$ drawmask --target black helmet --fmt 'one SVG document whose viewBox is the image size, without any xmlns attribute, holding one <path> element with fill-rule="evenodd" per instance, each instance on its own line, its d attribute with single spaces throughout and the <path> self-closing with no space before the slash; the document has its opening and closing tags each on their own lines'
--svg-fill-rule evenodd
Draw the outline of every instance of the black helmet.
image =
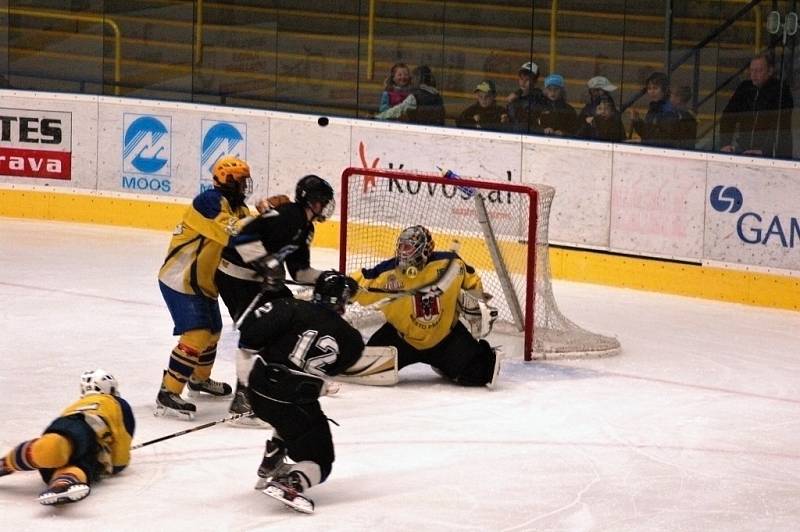
<svg viewBox="0 0 800 532">
<path fill-rule="evenodd" d="M 335 208 L 334 193 L 333 189 L 329 183 L 321 177 L 312 174 L 304 176 L 297 182 L 295 196 L 295 201 L 303 207 L 308 207 L 313 209 L 311 204 L 315 202 L 320 202 L 322 206 L 319 212 L 315 212 L 316 219 L 320 221 L 324 221 L 332 215 Z"/>
<path fill-rule="evenodd" d="M 328 270 L 321 273 L 315 284 L 312 300 L 315 303 L 335 311 L 340 314 L 344 313 L 344 309 L 351 296 L 358 288 L 356 282 L 351 278 L 335 270 Z"/>
</svg>

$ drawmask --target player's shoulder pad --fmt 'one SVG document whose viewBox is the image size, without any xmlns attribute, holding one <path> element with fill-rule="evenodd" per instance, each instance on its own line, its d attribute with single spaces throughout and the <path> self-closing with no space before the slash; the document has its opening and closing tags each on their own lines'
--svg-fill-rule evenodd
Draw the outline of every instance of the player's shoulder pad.
<svg viewBox="0 0 800 532">
<path fill-rule="evenodd" d="M 392 258 L 384 261 L 380 263 L 372 268 L 362 268 L 361 272 L 365 280 L 372 280 L 377 278 L 383 273 L 390 270 L 396 268 L 397 260 L 396 258 Z"/>
<path fill-rule="evenodd" d="M 201 193 L 194 198 L 192 204 L 193 208 L 206 218 L 213 219 L 217 217 L 221 211 L 222 207 L 222 200 L 224 197 L 221 191 L 217 190 L 216 188 L 212 188 Z"/>
<path fill-rule="evenodd" d="M 123 421 L 125 428 L 129 435 L 133 436 L 135 429 L 135 420 L 132 409 L 130 405 L 126 400 L 121 397 L 117 396 L 112 396 L 117 402 L 120 406 L 123 416 Z"/>
<path fill-rule="evenodd" d="M 431 256 L 428 263 L 432 263 L 441 260 L 446 260 L 448 261 L 452 259 L 462 262 L 467 273 L 471 274 L 475 273 L 475 269 L 464 261 L 465 260 L 455 252 L 451 251 L 435 251 Z"/>
</svg>

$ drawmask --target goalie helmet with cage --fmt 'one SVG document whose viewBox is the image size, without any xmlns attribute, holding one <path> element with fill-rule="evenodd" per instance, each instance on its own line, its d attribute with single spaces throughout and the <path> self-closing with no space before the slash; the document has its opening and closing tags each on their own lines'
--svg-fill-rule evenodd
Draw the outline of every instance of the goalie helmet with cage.
<svg viewBox="0 0 800 532">
<path fill-rule="evenodd" d="M 236 193 L 244 197 L 248 196 L 252 191 L 252 180 L 250 170 L 248 163 L 234 156 L 225 156 L 217 160 L 213 167 L 212 173 L 215 184 L 218 188 Z"/>
<path fill-rule="evenodd" d="M 398 268 L 406 275 L 413 277 L 425 266 L 433 253 L 435 244 L 431 234 L 424 226 L 418 225 L 408 227 L 401 232 L 397 240 L 396 249 L 396 258 Z"/>
<path fill-rule="evenodd" d="M 315 284 L 312 299 L 313 302 L 335 311 L 340 314 L 344 314 L 345 306 L 349 301 L 352 295 L 357 291 L 358 287 L 357 283 L 351 278 L 335 270 L 329 270 L 321 273 Z"/>
<path fill-rule="evenodd" d="M 105 394 L 118 396 L 118 383 L 115 377 L 103 369 L 98 369 L 86 371 L 81 375 L 80 388 L 82 397 L 94 394 Z"/>
<path fill-rule="evenodd" d="M 311 209 L 317 221 L 326 221 L 333 213 L 335 208 L 334 193 L 332 186 L 324 179 L 316 175 L 311 174 L 303 177 L 297 182 L 295 193 L 295 201 L 302 206 Z M 315 209 L 314 203 L 321 203 L 320 207 Z"/>
</svg>

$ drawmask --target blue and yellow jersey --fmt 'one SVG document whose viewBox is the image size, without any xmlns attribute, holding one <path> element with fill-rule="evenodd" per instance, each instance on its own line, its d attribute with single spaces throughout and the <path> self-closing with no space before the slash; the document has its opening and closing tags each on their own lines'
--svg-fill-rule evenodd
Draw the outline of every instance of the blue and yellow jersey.
<svg viewBox="0 0 800 532">
<path fill-rule="evenodd" d="M 173 233 L 166 259 L 159 272 L 159 280 L 170 288 L 180 293 L 200 295 L 216 299 L 218 291 L 214 281 L 214 275 L 220 261 L 222 249 L 229 244 L 230 238 L 238 234 L 250 212 L 244 204 L 232 207 L 228 199 L 217 189 L 209 189 L 196 196 Z"/>
<path fill-rule="evenodd" d="M 93 394 L 84 396 L 67 407 L 62 413 L 62 417 L 78 414 L 82 414 L 87 423 L 94 429 L 97 435 L 98 443 L 106 453 L 100 453 L 98 459 L 110 473 L 117 473 L 126 467 L 130 462 L 130 456 L 131 444 L 135 429 L 135 422 L 130 404 L 120 397 L 104 394 Z"/>
<path fill-rule="evenodd" d="M 461 289 L 482 293 L 483 289 L 480 278 L 473 268 L 464 263 L 462 259 L 456 255 L 454 259 L 459 264 L 459 272 L 454 280 L 440 296 L 422 293 L 398 298 L 392 301 L 381 309 L 389 323 L 394 326 L 407 342 L 416 349 L 424 350 L 434 347 L 448 335 L 458 319 L 458 299 Z M 410 290 L 433 283 L 443 274 L 448 265 L 450 258 L 455 254 L 451 252 L 435 252 L 425 267 L 413 278 L 407 276 L 396 267 L 396 259 L 387 260 L 370 269 L 364 269 L 351 275 L 362 288 L 374 288 L 396 290 Z M 363 291 L 359 291 L 353 300 L 365 306 L 384 299 L 386 294 Z"/>
</svg>

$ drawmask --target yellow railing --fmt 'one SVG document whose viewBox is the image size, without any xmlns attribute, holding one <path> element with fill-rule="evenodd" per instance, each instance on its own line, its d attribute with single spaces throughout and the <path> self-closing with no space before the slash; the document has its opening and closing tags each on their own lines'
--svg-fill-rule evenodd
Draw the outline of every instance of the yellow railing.
<svg viewBox="0 0 800 532">
<path fill-rule="evenodd" d="M 121 77 L 121 33 L 119 27 L 114 20 L 102 16 L 60 13 L 47 10 L 42 10 L 12 7 L 8 9 L 9 14 L 34 17 L 85 22 L 90 22 L 106 24 L 110 27 L 114 35 L 114 94 L 119 96 L 119 84 Z"/>
</svg>

